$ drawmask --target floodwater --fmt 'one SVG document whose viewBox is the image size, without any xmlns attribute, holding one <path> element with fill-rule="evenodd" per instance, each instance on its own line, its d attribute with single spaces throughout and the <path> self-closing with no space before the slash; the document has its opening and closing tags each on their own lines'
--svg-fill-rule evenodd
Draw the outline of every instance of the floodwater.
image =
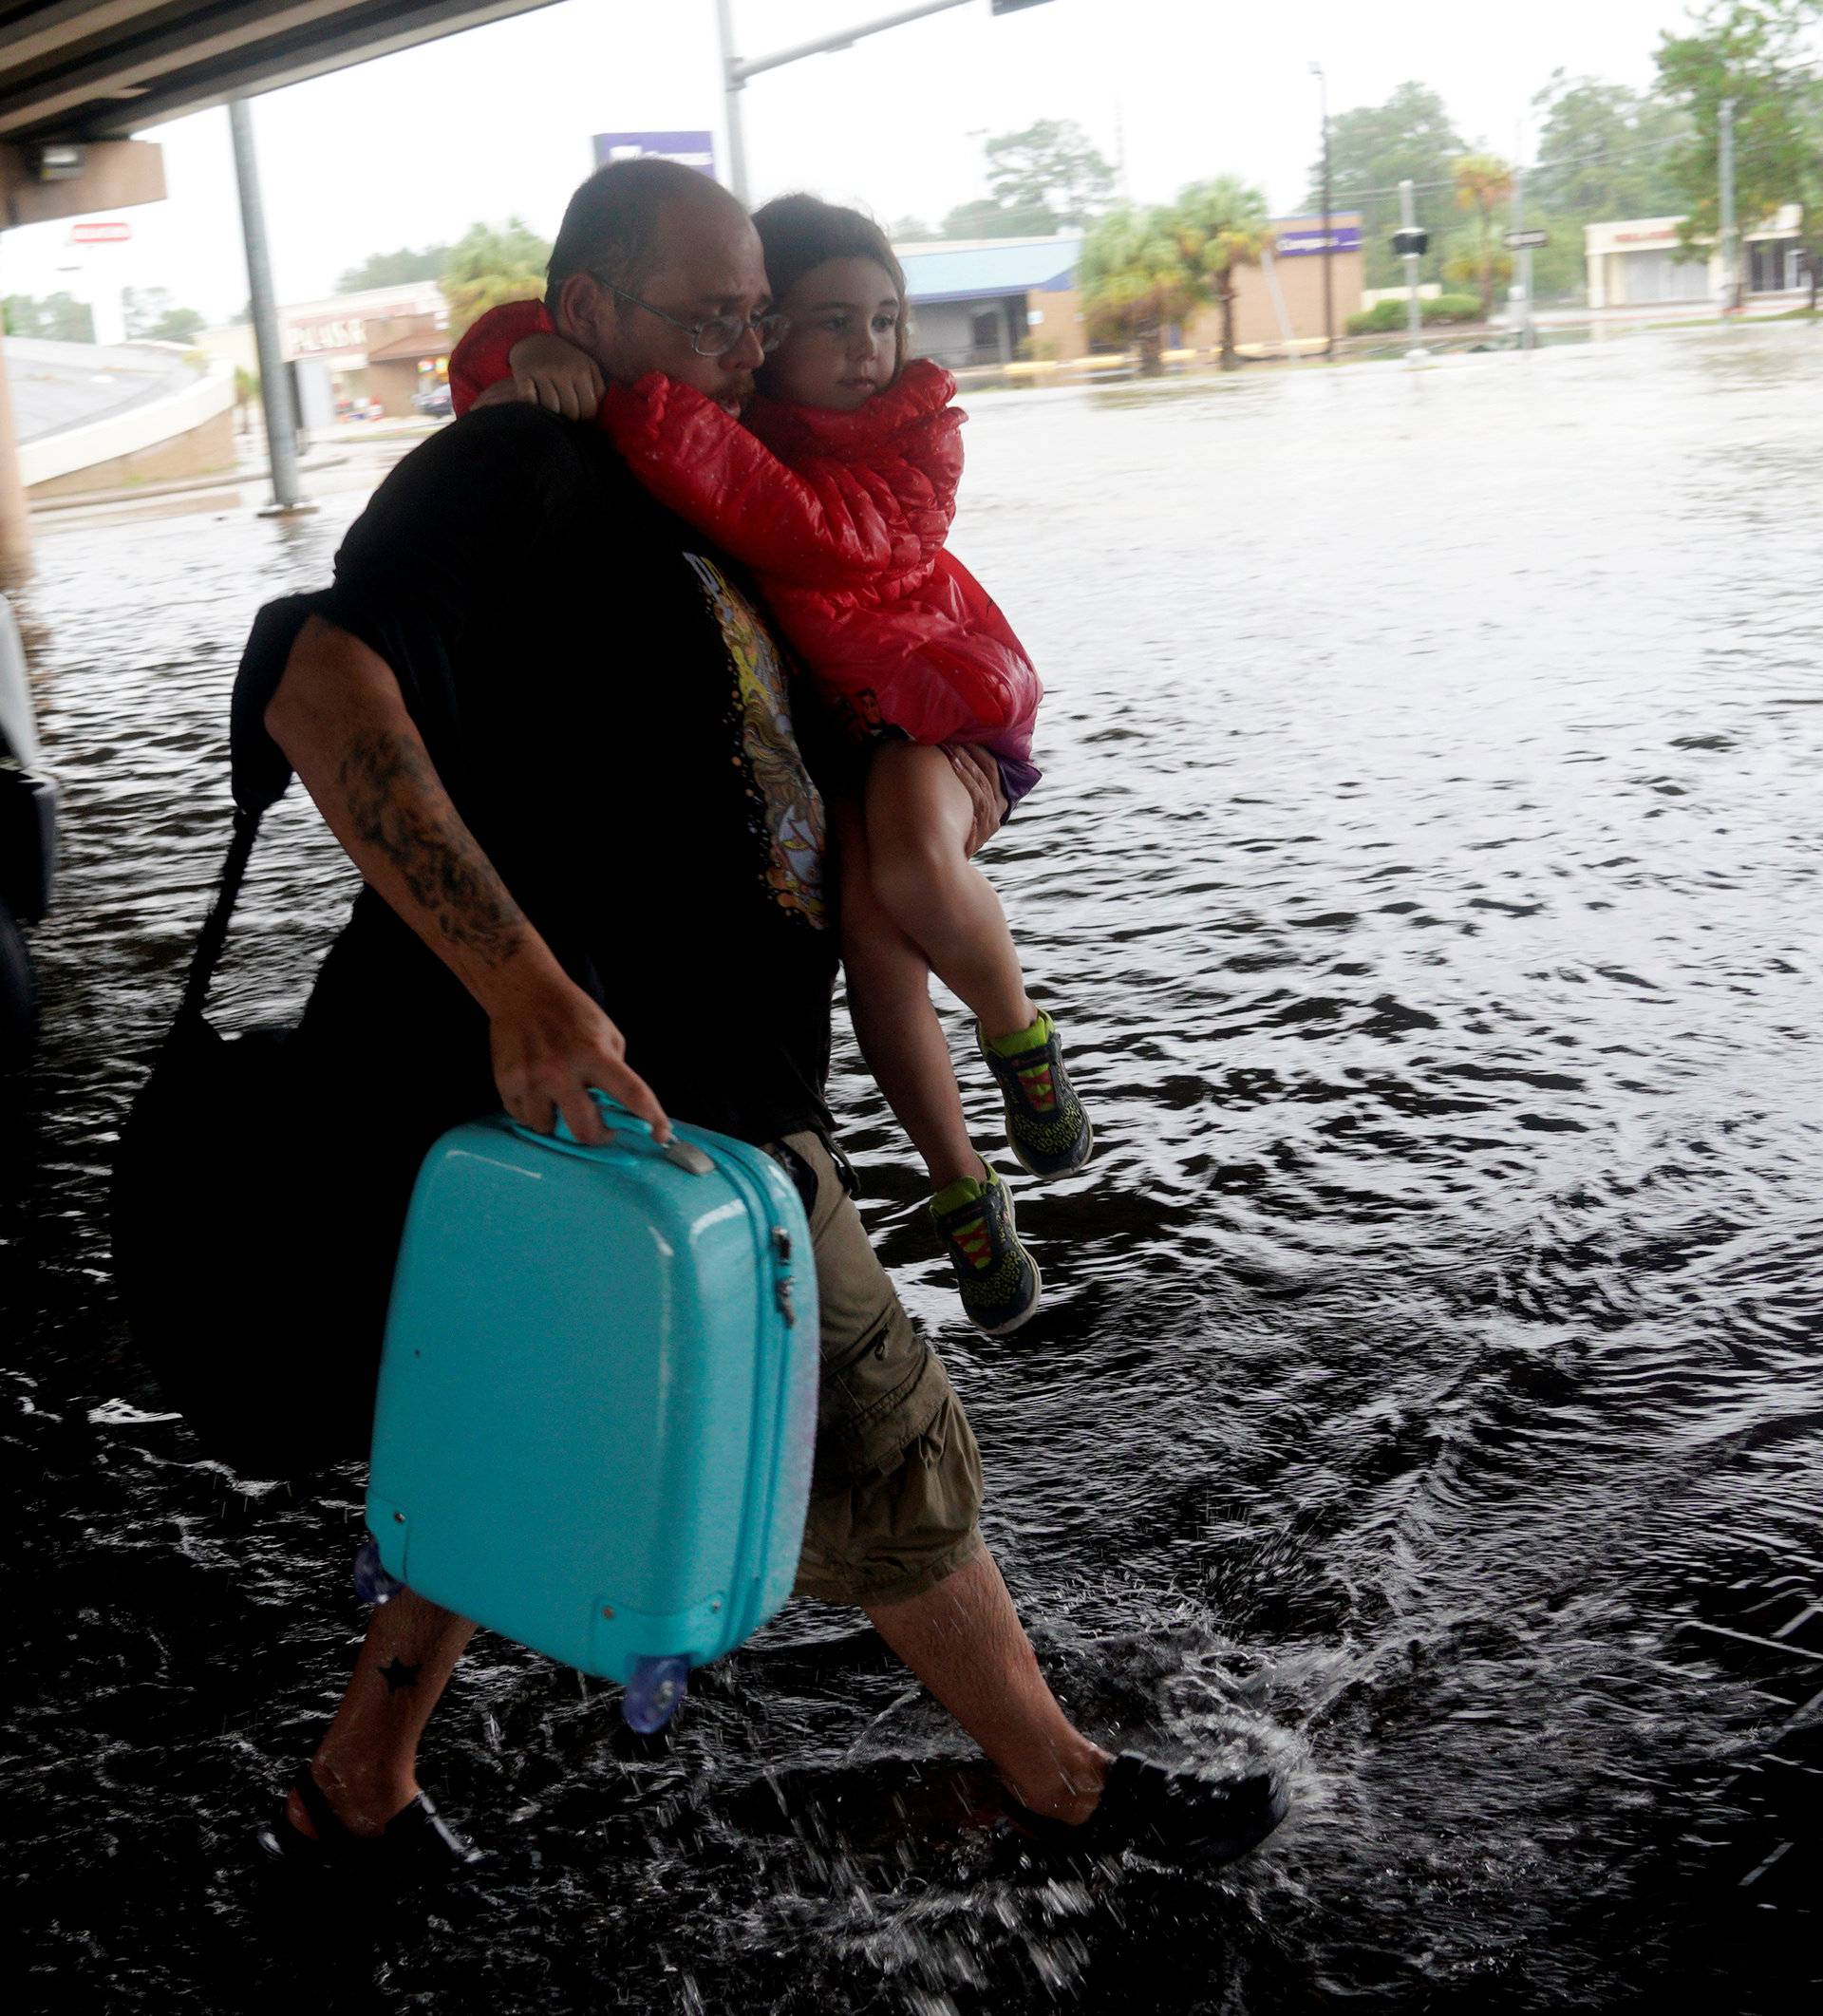
<svg viewBox="0 0 1823 2016">
<path fill-rule="evenodd" d="M 61 911 L 38 937 L 47 1029 L 4 1225 L 10 1659 L 3 1814 L 32 2003 L 137 2009 L 1009 2011 L 1542 2010 L 1663 2007 L 1681 1989 L 1721 2010 L 1774 2010 L 1814 1975 L 1823 1671 L 1817 934 L 1823 571 L 1823 341 L 1795 328 L 1679 334 L 1527 355 L 977 399 L 959 551 L 1005 602 L 1048 678 L 1041 790 L 987 857 L 1095 1108 L 1101 1149 L 1082 1177 L 1018 1192 L 1048 1284 L 1043 1319 L 1006 1342 L 964 1329 L 917 1227 L 909 1161 L 844 1035 L 835 1093 L 882 1249 L 965 1393 L 989 1462 L 988 1530 L 1060 1694 L 1101 1740 L 1174 1756 L 1276 1760 L 1296 1811 L 1265 1850 L 1218 1875 L 1131 1858 L 1080 1875 L 1029 1864 L 1000 1829 L 953 1824 L 968 1748 L 852 1613 L 801 1605 L 697 1686 L 666 1738 L 625 1734 L 612 1691 L 483 1637 L 432 1725 L 424 1780 L 495 1853 L 488 1884 L 460 1897 L 327 1905 L 261 1871 L 251 1835 L 337 1696 L 362 1614 L 348 1586 L 360 1479 L 300 1498 L 205 1464 L 124 1347 L 109 1286 L 103 1177 L 122 1115 L 175 993 L 226 832 L 224 704 L 240 637 L 261 598 L 321 578 L 355 499 L 288 528 L 242 513 L 47 535 L 19 603 L 69 815 Z M 301 802 L 281 810 L 256 860 L 221 1000 L 239 1016 L 294 1005 L 348 895 L 348 872 Z M 221 1145 L 254 1183 L 310 1115 L 219 1116 Z M 964 1062 L 984 1140 L 993 1105 Z"/>
</svg>

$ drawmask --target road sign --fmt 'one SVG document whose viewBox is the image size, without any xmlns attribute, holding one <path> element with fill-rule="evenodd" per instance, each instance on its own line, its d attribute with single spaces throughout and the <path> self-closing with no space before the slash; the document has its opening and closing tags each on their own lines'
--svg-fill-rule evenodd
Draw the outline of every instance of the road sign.
<svg viewBox="0 0 1823 2016">
<path fill-rule="evenodd" d="M 1429 251 L 1429 232 L 1420 227 L 1405 227 L 1393 234 L 1392 248 L 1397 256 L 1421 256 Z"/>
<path fill-rule="evenodd" d="M 131 226 L 126 220 L 108 220 L 104 221 L 81 221 L 71 224 L 70 242 L 74 244 L 97 244 L 125 242 L 131 237 Z"/>
<path fill-rule="evenodd" d="M 1547 246 L 1550 240 L 1549 232 L 1542 229 L 1510 231 L 1505 235 L 1504 241 L 1507 248 L 1512 251 L 1533 250 Z"/>
</svg>

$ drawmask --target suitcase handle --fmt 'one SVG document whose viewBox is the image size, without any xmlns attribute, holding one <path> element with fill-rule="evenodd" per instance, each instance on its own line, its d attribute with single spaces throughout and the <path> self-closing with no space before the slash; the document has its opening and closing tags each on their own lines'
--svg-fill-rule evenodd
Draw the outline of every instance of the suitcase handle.
<svg viewBox="0 0 1823 2016">
<path fill-rule="evenodd" d="M 609 1146 L 653 1154 L 692 1175 L 711 1174 L 716 1164 L 701 1148 L 676 1139 L 663 1145 L 655 1140 L 651 1124 L 601 1089 L 589 1088 L 611 1132 Z M 554 1138 L 564 1145 L 581 1147 L 560 1113 L 555 1118 Z"/>
</svg>

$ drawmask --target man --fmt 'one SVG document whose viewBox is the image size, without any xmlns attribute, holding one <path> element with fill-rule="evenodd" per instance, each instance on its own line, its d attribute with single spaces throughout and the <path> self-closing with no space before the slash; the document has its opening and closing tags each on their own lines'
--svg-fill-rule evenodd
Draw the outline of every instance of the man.
<svg viewBox="0 0 1823 2016">
<path fill-rule="evenodd" d="M 1275 1825 L 1282 1800 L 1264 1777 L 1219 1784 L 1109 1755 L 1071 1724 L 1049 1691 L 976 1522 L 981 1488 L 977 1447 L 947 1375 L 911 1326 L 859 1226 L 823 1102 L 836 956 L 820 799 L 802 752 L 784 669 L 761 615 L 727 565 L 639 489 L 600 429 L 519 405 L 475 413 L 405 458 L 348 536 L 331 592 L 299 607 L 266 671 L 265 723 L 367 884 L 312 993 L 297 1046 L 321 1098 L 365 1115 L 386 1146 L 347 1158 L 350 1223 L 396 1225 L 414 1162 L 440 1129 L 501 1103 L 525 1125 L 604 1139 L 589 1088 L 604 1089 L 666 1131 L 667 1109 L 769 1148 L 795 1177 L 810 1213 L 823 1321 L 817 1463 L 799 1592 L 863 1607 L 876 1630 L 981 1745 L 1037 1830 L 1171 1837 L 1238 1854 Z M 759 241 L 735 199 L 694 171 L 646 160 L 601 169 L 573 198 L 553 254 L 548 298 L 558 330 L 622 383 L 662 369 L 739 411 L 775 330 Z M 478 1854 L 423 1798 L 414 1776 L 417 1741 L 473 1627 L 407 1592 L 375 1611 L 348 1692 L 271 1837 L 289 1856 L 440 1865 Z"/>
</svg>

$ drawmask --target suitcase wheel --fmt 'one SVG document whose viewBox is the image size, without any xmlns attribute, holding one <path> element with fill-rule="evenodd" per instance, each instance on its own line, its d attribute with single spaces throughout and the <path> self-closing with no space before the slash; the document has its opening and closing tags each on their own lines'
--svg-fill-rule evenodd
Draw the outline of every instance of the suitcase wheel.
<svg viewBox="0 0 1823 2016">
<path fill-rule="evenodd" d="M 626 1685 L 622 1714 L 630 1726 L 642 1734 L 650 1734 L 663 1727 L 670 1719 L 687 1690 L 688 1660 L 679 1656 L 656 1657 L 648 1655 L 636 1659 Z"/>
<path fill-rule="evenodd" d="M 353 1569 L 354 1585 L 361 1601 L 376 1606 L 384 1605 L 404 1589 L 404 1585 L 387 1573 L 383 1566 L 376 1541 L 369 1535 L 357 1554 Z"/>
</svg>

